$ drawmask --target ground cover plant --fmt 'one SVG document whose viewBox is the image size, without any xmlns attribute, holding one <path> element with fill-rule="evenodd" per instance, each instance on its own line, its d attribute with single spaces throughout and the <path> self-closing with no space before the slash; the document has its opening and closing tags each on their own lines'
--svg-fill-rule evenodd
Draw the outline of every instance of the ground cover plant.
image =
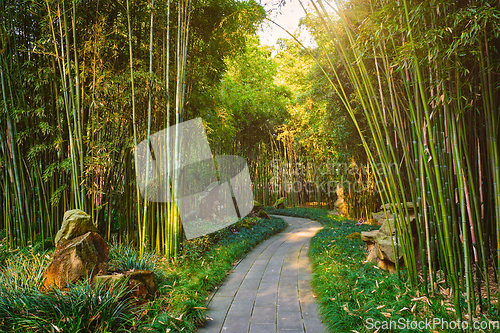
<svg viewBox="0 0 500 333">
<path fill-rule="evenodd" d="M 313 267 L 312 285 L 316 295 L 322 317 L 331 332 L 457 332 L 456 324 L 468 325 L 468 323 L 458 321 L 453 308 L 453 298 L 444 278 L 437 281 L 436 289 L 440 291 L 433 296 L 425 296 L 425 287 L 421 282 L 417 288 L 412 287 L 405 277 L 406 271 L 401 269 L 402 279 L 398 279 L 397 274 L 392 274 L 380 269 L 373 264 L 364 264 L 367 255 L 365 243 L 353 237 L 345 237 L 356 232 L 378 229 L 378 226 L 364 225 L 356 226 L 356 222 L 342 217 L 329 215 L 327 210 L 310 208 L 297 208 L 283 209 L 265 208 L 268 213 L 308 218 L 319 221 L 324 227 L 312 238 L 309 254 Z M 477 325 L 484 325 L 470 331 L 479 332 L 490 332 L 492 326 L 487 327 L 487 320 L 496 321 L 500 319 L 493 308 L 490 312 L 475 318 Z M 466 308 L 467 304 L 464 296 L 460 294 L 462 307 Z M 440 320 L 434 326 L 434 320 Z M 390 325 L 392 321 L 392 328 L 383 325 Z"/>
<path fill-rule="evenodd" d="M 245 218 L 229 228 L 221 230 L 215 233 L 185 242 L 181 257 L 176 263 L 154 253 L 141 254 L 131 246 L 110 246 L 110 268 L 116 270 L 145 269 L 154 270 L 158 291 L 156 297 L 150 302 L 137 306 L 128 295 L 128 291 L 123 284 L 111 289 L 100 283 L 92 284 L 86 281 L 70 285 L 66 290 L 40 291 L 43 273 L 53 251 L 35 246 L 14 250 L 8 250 L 4 243 L 0 249 L 2 259 L 0 266 L 0 332 L 163 332 L 167 331 L 192 332 L 206 320 L 206 311 L 205 302 L 211 291 L 223 281 L 235 263 L 257 244 L 285 228 L 286 224 L 283 220 L 275 219 L 268 220 L 255 218 Z"/>
</svg>

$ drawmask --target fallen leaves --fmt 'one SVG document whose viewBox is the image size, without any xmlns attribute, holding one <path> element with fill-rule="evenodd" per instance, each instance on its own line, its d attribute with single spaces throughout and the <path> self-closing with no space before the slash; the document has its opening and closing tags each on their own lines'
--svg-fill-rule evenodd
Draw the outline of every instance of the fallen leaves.
<svg viewBox="0 0 500 333">
<path fill-rule="evenodd" d="M 414 302 L 412 301 L 423 301 L 427 303 L 429 305 L 431 305 L 431 301 L 425 296 L 423 296 L 421 297 L 414 298 L 410 301 Z"/>
</svg>

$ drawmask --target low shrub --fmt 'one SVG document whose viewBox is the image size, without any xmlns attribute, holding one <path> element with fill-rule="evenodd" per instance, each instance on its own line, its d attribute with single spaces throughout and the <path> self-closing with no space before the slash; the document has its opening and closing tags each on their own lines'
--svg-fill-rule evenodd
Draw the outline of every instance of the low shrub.
<svg viewBox="0 0 500 333">
<path fill-rule="evenodd" d="M 157 260 L 158 262 L 158 255 L 154 252 L 146 252 L 141 255 L 132 245 L 110 245 L 109 258 L 110 259 L 109 266 L 109 270 L 114 271 L 122 272 L 134 269 L 137 270 L 144 270 L 155 271 Z"/>
</svg>

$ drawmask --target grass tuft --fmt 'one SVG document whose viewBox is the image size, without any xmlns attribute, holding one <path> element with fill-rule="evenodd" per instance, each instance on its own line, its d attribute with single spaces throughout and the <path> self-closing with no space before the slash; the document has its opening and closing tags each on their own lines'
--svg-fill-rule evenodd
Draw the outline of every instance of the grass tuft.
<svg viewBox="0 0 500 333">
<path fill-rule="evenodd" d="M 155 271 L 157 260 L 158 262 L 158 255 L 154 252 L 147 252 L 141 255 L 132 245 L 112 245 L 109 252 L 110 266 L 110 271 L 116 271 L 123 272 L 131 270 L 144 270 Z"/>
</svg>

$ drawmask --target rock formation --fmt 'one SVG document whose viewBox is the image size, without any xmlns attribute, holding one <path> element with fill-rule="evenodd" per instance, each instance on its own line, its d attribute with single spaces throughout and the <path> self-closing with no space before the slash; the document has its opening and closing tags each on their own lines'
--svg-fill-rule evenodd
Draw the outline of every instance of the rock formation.
<svg viewBox="0 0 500 333">
<path fill-rule="evenodd" d="M 55 286 L 62 288 L 66 287 L 68 283 L 72 283 L 85 278 L 92 278 L 98 274 L 106 274 L 107 272 L 109 257 L 109 249 L 105 240 L 96 232 L 97 230 L 90 220 L 90 216 L 81 210 L 76 209 L 68 211 L 64 214 L 62 226 L 55 237 L 56 249 L 46 270 L 43 282 L 44 287 L 49 288 Z"/>
<path fill-rule="evenodd" d="M 367 243 L 368 255 L 366 262 L 376 262 L 379 267 L 391 271 L 395 271 L 395 263 L 397 262 L 403 265 L 403 251 L 400 245 L 396 240 L 395 214 L 390 212 L 391 208 L 392 207 L 388 204 L 379 207 L 383 211 L 376 213 L 372 213 L 372 217 L 377 223 L 381 225 L 380 229 L 366 232 L 361 232 L 361 240 Z M 406 204 L 407 210 L 412 228 L 413 239 L 415 246 L 415 250 L 417 254 L 419 253 L 418 248 L 418 238 L 414 227 L 415 223 L 414 204 L 410 202 Z M 402 213 L 396 213 L 401 216 Z"/>
</svg>

